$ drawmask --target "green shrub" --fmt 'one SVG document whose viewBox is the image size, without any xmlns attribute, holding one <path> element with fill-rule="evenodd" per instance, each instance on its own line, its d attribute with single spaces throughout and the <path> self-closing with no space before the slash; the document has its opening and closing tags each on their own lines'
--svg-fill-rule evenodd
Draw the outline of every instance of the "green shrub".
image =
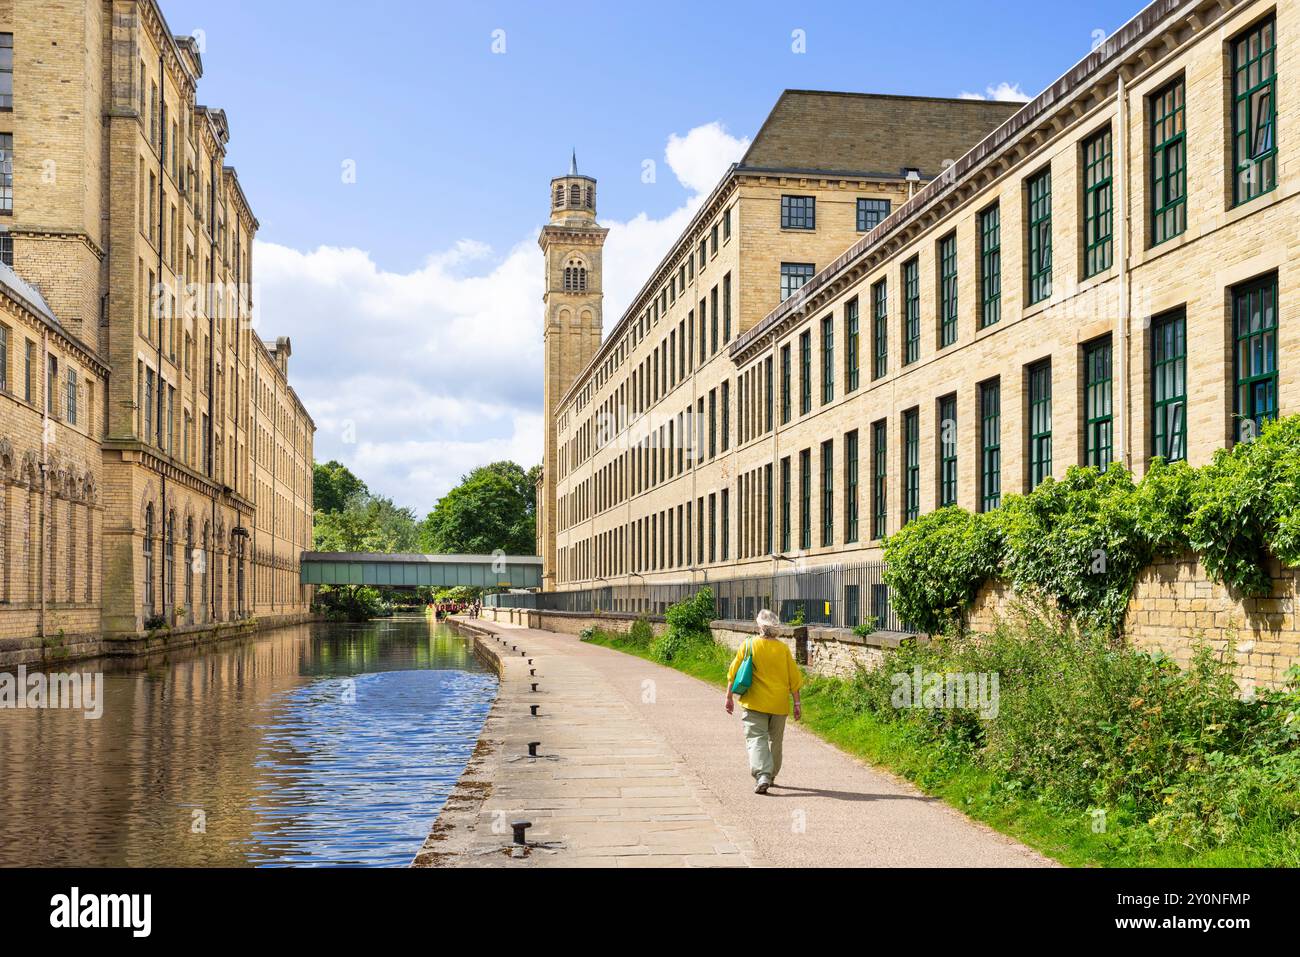
<svg viewBox="0 0 1300 957">
<path fill-rule="evenodd" d="M 1188 529 L 1194 496 L 1200 475 L 1184 461 L 1168 463 L 1158 457 L 1152 463 L 1142 480 L 1136 487 L 1137 503 L 1137 526 L 1154 553 L 1175 554 L 1189 549 Z"/>
<path fill-rule="evenodd" d="M 999 571 L 1000 538 L 994 525 L 985 514 L 974 514 L 953 505 L 924 515 L 909 523 L 885 542 L 885 581 L 890 587 L 892 600 L 900 619 L 924 631 L 940 632 L 954 622 L 973 598 L 980 584 Z"/>
<path fill-rule="evenodd" d="M 806 624 L 805 610 L 801 602 L 795 609 L 791 615 L 787 624 L 796 627 L 802 626 Z"/>
<path fill-rule="evenodd" d="M 1200 470 L 1194 493 L 1188 532 L 1189 545 L 1201 554 L 1205 567 L 1217 579 L 1247 595 L 1268 594 L 1270 587 L 1266 564 L 1269 550 L 1286 565 L 1300 565 L 1300 415 L 1267 424 L 1254 441 L 1239 443 L 1229 450 L 1217 450 L 1211 463 Z"/>
<path fill-rule="evenodd" d="M 1118 630 L 1139 572 L 1152 559 L 1152 544 L 1142 530 L 1139 495 L 1128 471 L 1114 462 L 1102 473 L 1093 468 L 1071 467 L 1060 482 L 1048 479 L 1027 495 L 1007 497 L 1001 509 L 990 514 L 1004 538 L 1003 574 L 1019 589 L 1029 586 L 1055 599 L 1062 610 L 1109 635 Z"/>
<path fill-rule="evenodd" d="M 1195 849 L 1216 847 L 1260 823 L 1289 835 L 1293 853 L 1300 853 L 1300 670 L 1294 668 L 1285 690 L 1261 692 L 1255 701 L 1242 701 L 1232 678 L 1232 655 L 1218 656 L 1202 645 L 1186 670 L 1163 657 L 1111 645 L 1099 633 L 1028 616 L 1002 625 L 989 636 L 959 636 L 887 652 L 882 665 L 849 681 L 814 679 L 812 683 L 846 713 L 868 712 L 941 757 L 927 773 L 941 780 L 950 769 L 969 763 L 994 773 L 1003 799 L 1025 797 L 1073 814 L 1099 807 L 1142 830 L 1150 842 L 1173 841 Z M 893 699 L 894 677 L 919 667 L 924 673 L 998 674 L 998 705 L 993 718 L 982 718 L 971 708 L 897 708 Z"/>
<path fill-rule="evenodd" d="M 865 638 L 876 632 L 878 625 L 878 619 L 873 616 L 869 616 L 851 630 L 858 637 Z"/>
<path fill-rule="evenodd" d="M 1118 462 L 1105 469 L 1071 467 L 1060 482 L 1049 479 L 1025 495 L 1008 495 L 1000 509 L 976 516 L 953 505 L 919 517 L 885 541 L 886 580 L 900 618 L 927 632 L 941 632 L 958 620 L 986 578 L 1001 577 L 1053 600 L 1083 625 L 1111 637 L 1119 630 L 1139 572 L 1159 555 L 1196 551 L 1212 577 L 1249 596 L 1269 593 L 1268 563 L 1272 557 L 1289 566 L 1300 566 L 1300 415 L 1266 424 L 1258 438 L 1215 453 L 1212 463 L 1200 469 L 1156 459 L 1138 484 Z"/>
<path fill-rule="evenodd" d="M 665 613 L 667 625 L 665 633 L 651 644 L 651 656 L 662 662 L 670 662 L 689 651 L 693 646 L 712 641 L 711 623 L 714 619 L 714 597 L 710 588 L 701 588 L 693 597 L 670 606 Z"/>
<path fill-rule="evenodd" d="M 654 639 L 653 629 L 649 622 L 644 619 L 637 619 L 631 626 L 627 635 L 627 642 L 642 647 L 648 647 L 653 643 Z"/>
</svg>

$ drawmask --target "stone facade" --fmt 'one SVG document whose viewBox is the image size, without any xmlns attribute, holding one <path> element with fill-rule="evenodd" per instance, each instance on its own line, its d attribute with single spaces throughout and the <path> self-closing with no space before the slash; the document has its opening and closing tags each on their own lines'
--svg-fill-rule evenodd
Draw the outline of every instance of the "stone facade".
<svg viewBox="0 0 1300 957">
<path fill-rule="evenodd" d="M 547 531 L 538 544 L 557 571 L 546 587 L 573 588 L 598 581 L 675 580 L 702 572 L 738 568 L 742 543 L 735 520 L 724 536 L 722 516 L 736 513 L 743 471 L 738 449 L 755 434 L 738 429 L 744 416 L 758 410 L 759 375 L 740 376 L 728 349 L 781 301 L 783 264 L 811 271 L 828 266 L 860 235 L 859 201 L 898 209 L 951 156 L 958 138 L 968 147 L 1014 112 L 1006 103 L 786 92 L 743 159 L 723 177 L 623 316 L 545 419 L 556 435 L 544 461 L 547 486 L 538 504 Z M 952 126 L 953 135 L 939 140 L 918 136 L 906 147 L 912 162 L 899 167 L 896 144 L 885 145 L 889 127 L 902 115 L 924 117 L 932 124 Z M 830 142 L 855 144 L 840 151 L 857 157 L 851 165 L 832 170 L 819 168 L 821 145 Z M 711 545 L 698 538 L 700 515 L 713 514 Z M 747 557 L 768 573 L 773 559 L 760 559 L 746 538 Z M 848 122 L 833 106 L 853 104 Z M 804 143 L 799 158 L 791 152 L 795 141 Z"/>
<path fill-rule="evenodd" d="M 102 542 L 106 502 L 104 474 L 98 439 L 107 369 L 92 350 L 60 325 L 38 292 L 4 266 L 0 266 L 0 601 L 0 641 L 40 635 L 59 647 L 99 633 L 102 592 Z"/>
<path fill-rule="evenodd" d="M 1226 586 L 1213 582 L 1194 555 L 1161 561 L 1145 570 L 1138 581 L 1123 624 L 1126 639 L 1136 647 L 1162 651 L 1184 666 L 1190 661 L 1196 640 L 1204 640 L 1219 654 L 1233 654 L 1236 676 L 1243 687 L 1280 685 L 1291 667 L 1300 664 L 1300 625 L 1296 616 L 1300 571 L 1282 568 L 1275 563 L 1270 570 L 1272 593 L 1264 598 L 1245 598 L 1233 594 Z"/>
<path fill-rule="evenodd" d="M 1300 327 L 1278 321 L 1297 289 L 1300 150 L 1266 126 L 1251 142 L 1277 146 L 1275 157 L 1234 168 L 1233 56 L 1250 34 L 1275 44 L 1277 117 L 1300 110 L 1300 6 L 1293 0 L 1162 0 L 1147 7 L 1050 88 L 1010 117 L 988 117 L 990 133 L 929 182 L 733 168 L 565 398 L 558 415 L 557 561 L 561 588 L 711 579 L 769 573 L 791 558 L 810 566 L 880 559 L 882 539 L 914 516 L 952 501 L 974 511 L 1076 465 L 1121 461 L 1140 477 L 1158 452 L 1199 465 L 1258 419 L 1300 411 Z M 727 273 L 732 285 L 732 341 L 700 357 L 698 312 Z M 845 229 L 846 198 L 877 192 L 909 199 L 864 237 Z M 1172 212 L 1157 217 L 1153 167 L 1157 147 L 1180 159 L 1187 180 L 1161 194 Z M 815 196 L 819 235 L 779 227 L 782 196 Z M 776 269 L 790 261 L 814 263 L 818 274 L 777 306 Z M 1234 373 L 1239 347 L 1278 360 L 1251 388 Z M 1253 309 L 1265 339 L 1237 346 L 1237 318 Z M 666 311 L 653 307 L 691 255 L 696 260 Z M 1248 180 L 1276 164 L 1276 186 L 1252 196 Z M 671 335 L 685 320 L 690 343 L 684 374 Z M 1165 239 L 1155 231 L 1172 220 L 1185 228 Z M 1168 106 L 1177 117 L 1161 126 L 1157 113 Z M 800 138 L 781 137 L 785 157 Z M 623 417 L 603 435 L 611 410 Z M 917 159 L 922 173 L 943 167 Z M 1181 441 L 1163 443 L 1170 425 Z"/>
<path fill-rule="evenodd" d="M 13 109 L 0 112 L 0 132 L 13 135 L 13 203 L 0 222 L 12 240 L 14 272 L 38 291 L 68 339 L 88 351 L 85 407 L 94 417 L 85 455 L 94 457 L 100 520 L 93 547 L 98 557 L 81 628 L 131 640 L 166 627 L 173 632 L 212 629 L 244 620 L 298 620 L 309 611 L 311 591 L 297 582 L 298 553 L 310 547 L 313 422 L 288 382 L 288 340 L 264 343 L 254 331 L 252 244 L 258 225 L 234 169 L 223 164 L 229 132 L 224 112 L 197 104 L 196 93 L 203 66 L 197 41 L 172 34 L 156 0 L 0 0 L 0 33 L 14 34 Z M 4 634 L 31 637 L 32 622 L 16 617 Z M 45 637 L 54 622 L 34 626 Z"/>
</svg>

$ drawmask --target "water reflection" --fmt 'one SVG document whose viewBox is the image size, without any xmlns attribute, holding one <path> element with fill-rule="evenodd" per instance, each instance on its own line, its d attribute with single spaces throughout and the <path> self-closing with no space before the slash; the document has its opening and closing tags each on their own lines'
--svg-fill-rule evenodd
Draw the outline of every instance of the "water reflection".
<svg viewBox="0 0 1300 957">
<path fill-rule="evenodd" d="M 79 711 L 0 711 L 0 865 L 168 866 L 349 864 L 404 865 L 415 854 L 474 746 L 495 689 L 495 679 L 477 662 L 465 641 L 419 617 L 349 625 L 303 625 L 269 631 L 241 643 L 135 663 L 77 664 L 77 670 L 105 670 L 103 718 L 88 722 Z"/>
</svg>

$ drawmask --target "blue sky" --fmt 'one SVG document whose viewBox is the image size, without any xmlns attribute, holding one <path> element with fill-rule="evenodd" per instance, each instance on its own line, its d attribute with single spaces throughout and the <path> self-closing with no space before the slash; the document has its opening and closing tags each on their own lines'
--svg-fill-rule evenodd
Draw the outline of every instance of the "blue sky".
<svg viewBox="0 0 1300 957">
<path fill-rule="evenodd" d="M 600 219 L 613 227 L 607 258 L 607 327 L 708 188 L 753 134 L 786 87 L 954 96 L 1008 86 L 1034 95 L 1087 53 L 1099 32 L 1111 32 L 1141 9 L 1135 0 L 1064 3 L 1029 2 L 835 3 L 455 3 L 375 0 L 368 9 L 331 0 L 161 0 L 170 25 L 178 35 L 202 30 L 204 69 L 198 100 L 227 111 L 231 130 L 230 156 L 262 225 L 254 274 L 261 283 L 260 334 L 294 336 L 292 375 L 318 424 L 317 458 L 342 458 L 374 488 L 424 513 L 464 470 L 506 454 L 530 466 L 540 455 L 540 252 L 529 246 L 547 211 L 547 180 L 564 171 L 573 146 L 582 169 L 600 180 Z M 360 338 L 378 330 L 387 347 L 410 353 L 395 367 L 388 352 L 361 347 Z M 646 159 L 658 164 L 654 184 L 641 182 Z M 795 30 L 805 31 L 806 53 L 792 52 Z M 342 182 L 346 161 L 355 161 L 355 183 Z M 408 413 L 399 422 L 390 412 L 395 401 Z M 674 135 L 680 148 L 674 159 L 665 153 Z M 467 336 L 490 348 L 466 350 Z"/>
</svg>

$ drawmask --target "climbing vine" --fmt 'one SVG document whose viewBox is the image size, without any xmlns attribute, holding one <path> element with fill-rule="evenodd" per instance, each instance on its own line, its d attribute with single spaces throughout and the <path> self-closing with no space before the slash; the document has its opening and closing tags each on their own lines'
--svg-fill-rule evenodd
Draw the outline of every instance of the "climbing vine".
<svg viewBox="0 0 1300 957">
<path fill-rule="evenodd" d="M 1157 460 L 1138 483 L 1117 462 L 1103 471 L 1073 466 L 1059 482 L 1049 479 L 1026 495 L 1008 496 L 999 510 L 976 515 L 951 505 L 910 523 L 885 542 L 886 577 L 898 615 L 923 631 L 941 631 L 958 620 L 983 582 L 996 577 L 1010 580 L 1017 589 L 1031 588 L 1052 599 L 1081 624 L 1111 636 L 1119 629 L 1139 573 L 1154 558 L 1190 549 L 1198 553 L 1211 576 L 1246 597 L 1270 592 L 1268 569 L 1270 556 L 1289 566 L 1300 565 L 1300 415 L 1267 424 L 1256 439 L 1216 453 L 1212 462 L 1201 468 Z"/>
</svg>

